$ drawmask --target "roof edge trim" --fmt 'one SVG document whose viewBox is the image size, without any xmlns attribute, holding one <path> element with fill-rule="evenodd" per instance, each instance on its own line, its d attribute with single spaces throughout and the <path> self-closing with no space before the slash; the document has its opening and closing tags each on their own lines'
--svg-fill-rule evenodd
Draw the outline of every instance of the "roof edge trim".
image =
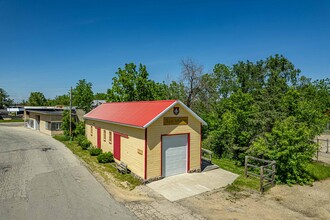
<svg viewBox="0 0 330 220">
<path fill-rule="evenodd" d="M 179 103 L 179 104 L 183 106 L 185 110 L 186 110 L 194 117 L 204 125 L 208 126 L 207 125 L 207 123 L 195 113 L 183 103 L 179 100 L 177 100 L 169 106 L 153 119 L 145 125 L 142 127 L 147 128 L 151 124 L 157 120 L 167 112 L 170 108 Z"/>
<path fill-rule="evenodd" d="M 208 126 L 207 125 L 207 123 L 194 112 L 183 103 L 179 100 L 177 102 L 179 103 L 191 114 L 199 121 L 204 125 Z"/>
<path fill-rule="evenodd" d="M 171 107 L 175 105 L 178 101 L 177 100 L 174 102 L 160 113 L 150 121 L 142 127 L 146 128 L 147 128 L 147 127 L 158 119 L 168 111 Z"/>
<path fill-rule="evenodd" d="M 104 122 L 114 124 L 125 126 L 130 127 L 141 129 L 143 129 L 146 127 L 135 126 L 133 125 L 120 123 L 106 120 L 99 119 L 88 117 L 84 115 L 83 117 L 84 119 L 93 120 L 101 122 Z"/>
</svg>

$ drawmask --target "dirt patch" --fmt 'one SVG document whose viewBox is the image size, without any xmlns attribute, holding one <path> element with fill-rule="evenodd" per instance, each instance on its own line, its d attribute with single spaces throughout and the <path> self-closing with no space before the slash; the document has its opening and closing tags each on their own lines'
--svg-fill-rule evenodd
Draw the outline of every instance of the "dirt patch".
<svg viewBox="0 0 330 220">
<path fill-rule="evenodd" d="M 330 178 L 328 180 L 317 182 L 312 186 L 295 186 L 291 187 L 284 185 L 276 186 L 269 191 L 262 195 L 257 192 L 249 192 L 245 191 L 234 194 L 227 192 L 223 189 L 207 193 L 202 194 L 198 196 L 185 199 L 180 201 L 180 204 L 194 210 L 199 214 L 209 219 L 293 219 L 330 219 Z"/>
</svg>

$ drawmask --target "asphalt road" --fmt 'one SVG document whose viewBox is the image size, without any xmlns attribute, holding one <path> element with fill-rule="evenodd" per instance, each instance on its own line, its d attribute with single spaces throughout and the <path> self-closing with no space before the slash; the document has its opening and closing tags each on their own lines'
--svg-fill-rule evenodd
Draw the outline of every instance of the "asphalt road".
<svg viewBox="0 0 330 220">
<path fill-rule="evenodd" d="M 115 201 L 111 196 L 70 151 L 64 145 L 50 137 L 34 131 L 21 127 L 5 125 L 0 125 L 0 219 L 29 219 L 33 220 L 58 219 L 135 219 L 134 215 L 121 204 Z"/>
</svg>

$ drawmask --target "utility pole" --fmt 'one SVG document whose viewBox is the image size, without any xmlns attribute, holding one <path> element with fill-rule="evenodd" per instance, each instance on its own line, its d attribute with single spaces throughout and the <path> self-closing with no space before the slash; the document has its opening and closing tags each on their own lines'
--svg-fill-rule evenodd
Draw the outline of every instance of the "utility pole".
<svg viewBox="0 0 330 220">
<path fill-rule="evenodd" d="M 70 143 L 72 140 L 72 85 L 70 88 L 70 124 L 69 122 L 70 128 Z"/>
</svg>

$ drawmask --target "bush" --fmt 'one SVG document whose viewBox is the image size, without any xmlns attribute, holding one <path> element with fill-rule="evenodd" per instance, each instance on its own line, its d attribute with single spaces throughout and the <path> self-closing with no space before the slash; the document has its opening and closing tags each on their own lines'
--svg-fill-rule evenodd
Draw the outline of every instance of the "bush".
<svg viewBox="0 0 330 220">
<path fill-rule="evenodd" d="M 85 135 L 85 126 L 84 122 L 81 121 L 81 122 L 76 123 L 76 127 L 73 131 L 73 134 L 76 136 Z"/>
<path fill-rule="evenodd" d="M 86 150 L 90 147 L 91 143 L 89 140 L 86 139 L 82 141 L 80 145 L 83 150 Z"/>
<path fill-rule="evenodd" d="M 73 139 L 76 141 L 79 146 L 81 146 L 83 141 L 88 139 L 86 137 L 82 135 L 79 135 Z"/>
<path fill-rule="evenodd" d="M 89 151 L 91 156 L 97 156 L 101 154 L 102 153 L 102 149 L 93 147 L 94 148 L 90 148 Z"/>
<path fill-rule="evenodd" d="M 113 156 L 113 154 L 109 152 L 105 153 L 101 153 L 101 154 L 97 156 L 97 159 L 99 163 L 109 163 L 114 161 Z"/>
<path fill-rule="evenodd" d="M 304 123 L 300 123 L 292 116 L 280 122 L 276 122 L 274 127 L 271 133 L 267 133 L 256 139 L 249 151 L 250 155 L 276 161 L 276 175 L 277 181 L 282 183 L 293 184 L 297 183 L 301 184 L 310 183 L 313 177 L 308 172 L 307 168 L 316 152 L 317 148 L 316 144 L 310 141 L 313 137 L 313 133 L 309 126 Z"/>
</svg>

